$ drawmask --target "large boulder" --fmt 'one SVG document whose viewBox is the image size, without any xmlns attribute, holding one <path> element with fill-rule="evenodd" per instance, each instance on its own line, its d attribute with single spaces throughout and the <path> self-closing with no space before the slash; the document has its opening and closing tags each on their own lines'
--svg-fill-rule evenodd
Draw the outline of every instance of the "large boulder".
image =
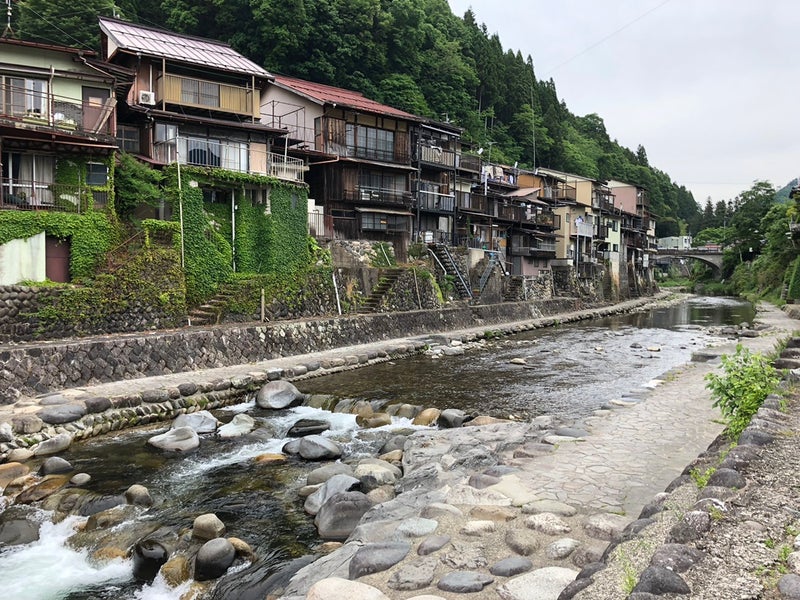
<svg viewBox="0 0 800 600">
<path fill-rule="evenodd" d="M 50 456 L 44 461 L 40 467 L 39 472 L 41 475 L 62 474 L 70 472 L 74 470 L 72 465 L 66 460 L 60 457 Z"/>
<path fill-rule="evenodd" d="M 205 543 L 198 552 L 195 559 L 195 568 L 194 579 L 198 581 L 204 581 L 218 578 L 223 575 L 234 562 L 236 553 L 233 545 L 226 538 L 216 538 Z"/>
<path fill-rule="evenodd" d="M 309 514 L 316 515 L 324 503 L 333 496 L 339 493 L 349 491 L 360 484 L 359 479 L 345 474 L 336 474 L 322 484 L 319 489 L 314 492 L 307 497 L 304 504 L 304 510 Z"/>
<path fill-rule="evenodd" d="M 353 476 L 353 468 L 348 464 L 340 462 L 335 462 L 317 468 L 313 470 L 308 474 L 306 483 L 309 485 L 314 485 L 323 483 L 335 475 L 342 474 Z"/>
<path fill-rule="evenodd" d="M 293 424 L 289 429 L 287 433 L 287 437 L 303 437 L 309 435 L 313 435 L 322 433 L 330 428 L 330 424 L 328 421 L 320 419 L 300 419 Z"/>
<path fill-rule="evenodd" d="M 440 414 L 436 422 L 440 428 L 456 428 L 461 427 L 467 416 L 465 412 L 459 409 L 445 409 Z"/>
<path fill-rule="evenodd" d="M 220 438 L 227 439 L 240 437 L 249 433 L 255 428 L 256 424 L 255 420 L 251 416 L 241 413 L 234 416 L 230 422 L 222 426 L 217 429 L 217 434 Z"/>
<path fill-rule="evenodd" d="M 321 507 L 315 518 L 315 524 L 322 539 L 344 541 L 355 528 L 363 515 L 372 507 L 372 503 L 363 492 L 352 491 L 338 493 L 328 499 Z"/>
<path fill-rule="evenodd" d="M 337 444 L 326 438 L 319 435 L 312 435 L 301 438 L 298 448 L 298 452 L 301 457 L 307 460 L 330 460 L 338 458 L 342 455 L 342 450 Z"/>
<path fill-rule="evenodd" d="M 387 570 L 404 559 L 410 550 L 411 544 L 404 541 L 388 541 L 390 542 L 368 543 L 361 547 L 352 558 L 349 565 L 349 578 L 353 580 L 365 575 Z"/>
<path fill-rule="evenodd" d="M 349 600 L 389 600 L 389 598 L 379 590 L 374 587 L 358 582 L 335 577 L 329 577 L 321 580 L 315 583 L 309 590 L 305 600 L 327 600 L 345 598 Z"/>
<path fill-rule="evenodd" d="M 194 430 L 189 427 L 179 427 L 181 428 L 172 429 L 162 434 L 150 438 L 147 443 L 159 449 L 171 452 L 188 452 L 197 449 L 201 443 L 198 435 Z"/>
<path fill-rule="evenodd" d="M 60 433 L 53 437 L 43 441 L 36 445 L 33 450 L 35 456 L 41 456 L 55 454 L 67 449 L 72 444 L 72 436 L 68 433 Z"/>
<path fill-rule="evenodd" d="M 151 582 L 155 578 L 163 564 L 167 562 L 168 558 L 168 552 L 164 546 L 158 542 L 151 539 L 146 539 L 140 541 L 135 544 L 132 552 L 133 558 L 133 575 L 136 580 Z"/>
<path fill-rule="evenodd" d="M 173 421 L 172 428 L 189 427 L 199 434 L 204 433 L 212 433 L 216 431 L 219 425 L 219 421 L 214 416 L 211 412 L 205 410 L 189 414 L 184 414 L 180 415 Z"/>
<path fill-rule="evenodd" d="M 300 404 L 304 400 L 305 396 L 290 382 L 283 380 L 276 380 L 264 384 L 256 396 L 256 402 L 259 407 L 271 409 L 281 409 Z"/>
</svg>

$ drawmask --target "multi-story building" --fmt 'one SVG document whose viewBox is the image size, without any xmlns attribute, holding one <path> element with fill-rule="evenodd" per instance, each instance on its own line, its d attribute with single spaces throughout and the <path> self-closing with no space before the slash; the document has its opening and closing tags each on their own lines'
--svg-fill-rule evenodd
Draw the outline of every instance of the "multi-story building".
<svg viewBox="0 0 800 600">
<path fill-rule="evenodd" d="M 116 149 L 115 88 L 131 74 L 104 64 L 90 51 L 3 38 L 0 42 L 0 150 L 2 154 L 2 184 L 0 188 L 0 210 L 55 211 L 83 214 L 105 208 L 113 176 L 113 154 Z M 35 235 L 0 246 L 0 283 L 14 283 L 23 279 L 69 281 L 70 237 L 59 238 L 43 230 Z"/>
</svg>

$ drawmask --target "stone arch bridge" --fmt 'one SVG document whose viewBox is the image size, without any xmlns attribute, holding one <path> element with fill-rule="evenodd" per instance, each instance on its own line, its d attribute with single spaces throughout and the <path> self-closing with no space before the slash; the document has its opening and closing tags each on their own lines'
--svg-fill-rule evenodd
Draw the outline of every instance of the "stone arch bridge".
<svg viewBox="0 0 800 600">
<path fill-rule="evenodd" d="M 711 266 L 716 276 L 720 276 L 722 272 L 723 260 L 723 252 L 721 248 L 691 248 L 687 249 L 658 249 L 657 257 L 690 258 L 702 262 Z"/>
</svg>

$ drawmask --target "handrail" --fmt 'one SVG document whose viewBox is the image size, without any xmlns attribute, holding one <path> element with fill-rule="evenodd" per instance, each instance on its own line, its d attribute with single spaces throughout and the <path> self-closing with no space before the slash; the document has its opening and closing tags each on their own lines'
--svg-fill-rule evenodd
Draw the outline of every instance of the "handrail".
<svg viewBox="0 0 800 600">
<path fill-rule="evenodd" d="M 498 259 L 498 253 L 493 251 L 486 251 L 489 256 L 489 261 L 485 270 L 480 279 L 479 284 L 479 292 L 482 293 L 495 266 L 500 262 Z"/>
<path fill-rule="evenodd" d="M 452 269 L 457 276 L 463 288 L 471 300 L 474 297 L 469 285 L 465 281 L 461 272 L 456 265 L 454 260 L 447 247 L 442 245 L 436 245 L 435 247 L 442 249 L 450 262 Z M 440 267 L 445 275 L 452 273 L 447 269 L 431 246 L 428 246 L 428 250 Z"/>
</svg>

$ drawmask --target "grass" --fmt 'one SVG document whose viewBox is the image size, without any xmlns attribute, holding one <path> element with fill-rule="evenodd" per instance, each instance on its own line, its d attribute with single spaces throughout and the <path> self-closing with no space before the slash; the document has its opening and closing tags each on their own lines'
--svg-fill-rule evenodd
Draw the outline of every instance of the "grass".
<svg viewBox="0 0 800 600">
<path fill-rule="evenodd" d="M 707 485 L 710 478 L 716 470 L 716 466 L 712 466 L 704 470 L 702 470 L 695 468 L 691 469 L 690 474 L 689 472 L 691 478 L 697 487 L 697 488 L 701 490 Z"/>
</svg>

